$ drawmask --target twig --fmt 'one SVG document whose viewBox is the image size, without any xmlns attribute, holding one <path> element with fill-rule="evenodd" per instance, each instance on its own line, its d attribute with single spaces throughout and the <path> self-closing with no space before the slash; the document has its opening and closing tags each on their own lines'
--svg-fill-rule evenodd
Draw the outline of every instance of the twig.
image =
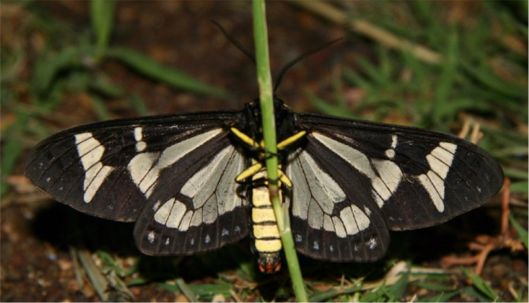
<svg viewBox="0 0 529 303">
<path fill-rule="evenodd" d="M 472 256 L 467 257 L 447 256 L 442 259 L 442 263 L 444 266 L 465 265 L 475 264 L 475 273 L 479 275 L 482 273 L 484 266 L 486 260 L 491 251 L 507 248 L 514 252 L 523 250 L 523 246 L 520 240 L 513 239 L 509 229 L 509 218 L 510 182 L 509 178 L 505 178 L 503 187 L 502 200 L 501 233 L 495 236 L 481 235 L 477 236 L 476 239 L 468 244 L 469 250 L 478 251 L 478 253 Z"/>
<path fill-rule="evenodd" d="M 277 143 L 275 125 L 274 108 L 271 75 L 269 62 L 268 39 L 266 19 L 266 12 L 264 0 L 252 0 L 254 33 L 257 69 L 257 79 L 259 86 L 259 102 L 261 111 L 263 131 L 264 147 L 265 151 L 271 155 L 265 161 L 266 165 L 267 177 L 269 182 L 268 186 L 270 198 L 276 219 L 293 288 L 297 301 L 307 301 L 307 296 L 294 244 L 292 233 L 289 225 L 287 212 L 283 212 L 283 206 L 280 200 L 278 182 L 278 170 Z"/>
<path fill-rule="evenodd" d="M 308 1 L 302 0 L 296 0 L 289 2 L 304 8 L 329 20 L 335 23 L 341 24 L 349 26 L 351 30 L 368 37 L 388 47 L 408 52 L 412 54 L 421 60 L 431 64 L 439 64 L 443 61 L 441 55 L 426 47 L 411 42 L 405 39 L 400 38 L 393 34 L 364 20 L 358 19 L 348 19 L 346 13 L 336 8 L 328 2 L 317 0 Z"/>
</svg>

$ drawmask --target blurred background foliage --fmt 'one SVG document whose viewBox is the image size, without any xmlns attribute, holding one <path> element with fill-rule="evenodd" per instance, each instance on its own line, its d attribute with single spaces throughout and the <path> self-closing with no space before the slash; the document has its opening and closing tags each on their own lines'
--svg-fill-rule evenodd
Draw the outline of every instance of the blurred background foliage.
<svg viewBox="0 0 529 303">
<path fill-rule="evenodd" d="M 217 21 L 244 45 L 252 46 L 250 5 L 241 1 L 220 2 L 192 1 L 121 2 L 95 0 L 79 2 L 57 1 L 1 1 L 0 6 L 1 27 L 0 44 L 1 165 L 2 227 L 2 300 L 151 300 L 286 300 L 293 298 L 285 275 L 263 276 L 256 273 L 248 242 L 222 250 L 217 254 L 183 258 L 151 258 L 140 255 L 134 248 L 130 228 L 89 218 L 53 204 L 22 177 L 24 159 L 34 144 L 58 130 L 95 120 L 199 110 L 237 109 L 257 95 L 253 66 L 208 20 Z M 527 1 L 475 1 L 307 1 L 271 2 L 268 7 L 272 60 L 277 70 L 294 57 L 340 36 L 344 41 L 304 60 L 288 72 L 278 93 L 293 109 L 320 112 L 337 116 L 416 126 L 457 134 L 465 123 L 478 123 L 484 136 L 479 144 L 499 160 L 511 182 L 511 222 L 527 248 L 528 136 L 527 63 Z M 481 301 L 527 301 L 527 251 L 514 253 L 505 250 L 490 258 L 482 277 L 467 269 L 442 269 L 439 262 L 443 254 L 467 254 L 466 243 L 479 233 L 497 233 L 499 209 L 498 198 L 481 214 L 489 217 L 485 227 L 475 229 L 464 219 L 442 228 L 401 235 L 392 247 L 395 252 L 376 264 L 330 265 L 303 259 L 311 300 L 393 301 L 398 300 L 440 301 L 456 300 Z M 429 232 L 439 236 L 440 245 L 460 241 L 453 251 L 442 251 L 427 259 L 419 256 L 432 252 L 411 242 L 430 237 Z M 116 231 L 108 240 L 101 239 L 94 229 L 103 234 Z"/>
</svg>

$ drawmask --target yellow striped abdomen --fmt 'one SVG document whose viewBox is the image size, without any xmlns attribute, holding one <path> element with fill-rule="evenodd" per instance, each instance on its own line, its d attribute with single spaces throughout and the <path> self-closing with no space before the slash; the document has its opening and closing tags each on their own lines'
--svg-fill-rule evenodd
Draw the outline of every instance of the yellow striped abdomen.
<svg viewBox="0 0 529 303">
<path fill-rule="evenodd" d="M 253 176 L 254 186 L 252 190 L 252 234 L 255 240 L 255 247 L 259 255 L 258 265 L 262 272 L 271 273 L 279 271 L 281 264 L 280 252 L 282 247 L 276 220 L 270 200 L 268 189 L 265 182 L 258 182 L 266 179 L 265 171 L 261 171 Z"/>
</svg>

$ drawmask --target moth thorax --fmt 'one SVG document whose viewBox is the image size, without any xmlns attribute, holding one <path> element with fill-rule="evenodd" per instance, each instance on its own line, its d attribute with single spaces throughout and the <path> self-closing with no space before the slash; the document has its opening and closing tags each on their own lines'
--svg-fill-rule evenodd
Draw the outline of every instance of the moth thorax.
<svg viewBox="0 0 529 303">
<path fill-rule="evenodd" d="M 280 252 L 282 247 L 277 224 L 270 198 L 266 180 L 266 174 L 263 170 L 253 176 L 252 203 L 252 218 L 253 236 L 255 240 L 255 248 L 259 255 L 258 264 L 260 271 L 266 273 L 273 273 L 279 271 L 281 267 L 281 261 Z M 282 196 L 280 191 L 280 200 L 282 203 Z"/>
</svg>

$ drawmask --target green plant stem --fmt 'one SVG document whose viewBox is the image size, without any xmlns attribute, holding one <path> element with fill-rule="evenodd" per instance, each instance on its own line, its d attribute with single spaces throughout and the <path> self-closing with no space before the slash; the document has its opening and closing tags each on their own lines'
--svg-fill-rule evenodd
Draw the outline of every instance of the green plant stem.
<svg viewBox="0 0 529 303">
<path fill-rule="evenodd" d="M 277 142 L 275 130 L 275 122 L 271 75 L 269 66 L 268 39 L 266 23 L 266 13 L 264 0 L 253 0 L 254 35 L 256 52 L 257 74 L 257 78 L 260 92 L 259 96 L 263 127 L 264 146 L 266 155 L 266 164 L 270 197 L 276 218 L 291 279 L 293 288 L 297 301 L 301 301 L 306 302 L 308 298 L 305 289 L 290 227 L 287 214 L 284 210 L 280 198 L 278 182 L 278 171 Z"/>
</svg>

